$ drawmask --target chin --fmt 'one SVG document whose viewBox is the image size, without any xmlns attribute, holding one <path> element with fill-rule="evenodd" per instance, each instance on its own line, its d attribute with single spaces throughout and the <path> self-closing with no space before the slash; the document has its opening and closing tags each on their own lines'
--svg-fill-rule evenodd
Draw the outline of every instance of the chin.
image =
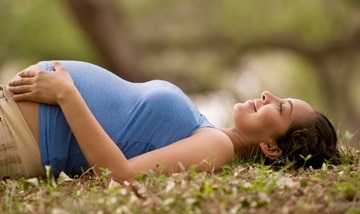
<svg viewBox="0 0 360 214">
<path fill-rule="evenodd" d="M 233 106 L 233 110 L 234 114 L 242 114 L 240 115 L 251 113 L 249 106 L 247 103 L 238 103 Z"/>
<path fill-rule="evenodd" d="M 243 105 L 238 105 L 240 106 L 234 106 L 233 111 L 233 116 L 235 123 L 240 121 L 244 119 L 249 112 L 248 111 Z"/>
<path fill-rule="evenodd" d="M 233 107 L 234 112 L 237 111 L 244 111 L 245 104 L 243 103 L 236 103 Z"/>
</svg>

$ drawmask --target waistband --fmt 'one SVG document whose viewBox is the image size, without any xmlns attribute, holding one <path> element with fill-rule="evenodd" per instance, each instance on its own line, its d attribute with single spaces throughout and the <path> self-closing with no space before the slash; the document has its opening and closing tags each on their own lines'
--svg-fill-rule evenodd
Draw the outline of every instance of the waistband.
<svg viewBox="0 0 360 214">
<path fill-rule="evenodd" d="M 44 170 L 41 161 L 39 149 L 34 137 L 19 108 L 16 102 L 12 99 L 11 94 L 4 85 L 0 85 L 0 177 L 30 177 L 44 175 Z"/>
</svg>

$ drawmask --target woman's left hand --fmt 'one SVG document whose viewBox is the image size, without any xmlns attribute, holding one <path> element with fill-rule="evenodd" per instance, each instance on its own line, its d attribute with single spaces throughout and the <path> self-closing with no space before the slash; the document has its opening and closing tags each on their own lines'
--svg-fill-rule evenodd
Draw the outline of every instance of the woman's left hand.
<svg viewBox="0 0 360 214">
<path fill-rule="evenodd" d="M 33 66 L 28 69 L 17 74 L 18 77 L 13 80 L 9 82 L 9 91 L 13 93 L 13 99 L 16 101 L 26 101 L 42 103 L 51 104 L 53 105 L 58 104 L 59 100 L 72 90 L 76 89 L 72 79 L 69 73 L 62 67 L 60 63 L 54 62 L 54 72 L 49 72 L 41 70 L 38 66 Z"/>
</svg>

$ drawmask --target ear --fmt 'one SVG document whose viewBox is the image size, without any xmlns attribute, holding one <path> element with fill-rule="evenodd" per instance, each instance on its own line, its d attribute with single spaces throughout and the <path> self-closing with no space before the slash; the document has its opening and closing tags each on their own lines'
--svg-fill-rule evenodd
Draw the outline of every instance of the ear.
<svg viewBox="0 0 360 214">
<path fill-rule="evenodd" d="M 273 160 L 277 159 L 282 155 L 282 151 L 278 146 L 276 142 L 277 141 L 270 140 L 272 141 L 262 142 L 259 144 L 260 148 L 264 155 Z"/>
</svg>

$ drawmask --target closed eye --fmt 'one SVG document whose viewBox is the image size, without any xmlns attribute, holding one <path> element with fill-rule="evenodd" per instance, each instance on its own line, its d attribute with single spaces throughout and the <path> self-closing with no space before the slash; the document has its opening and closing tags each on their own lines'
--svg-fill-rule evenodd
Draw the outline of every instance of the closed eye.
<svg viewBox="0 0 360 214">
<path fill-rule="evenodd" d="M 279 111 L 281 115 L 283 111 L 283 104 L 285 104 L 281 101 L 280 103 L 279 101 Z"/>
</svg>

